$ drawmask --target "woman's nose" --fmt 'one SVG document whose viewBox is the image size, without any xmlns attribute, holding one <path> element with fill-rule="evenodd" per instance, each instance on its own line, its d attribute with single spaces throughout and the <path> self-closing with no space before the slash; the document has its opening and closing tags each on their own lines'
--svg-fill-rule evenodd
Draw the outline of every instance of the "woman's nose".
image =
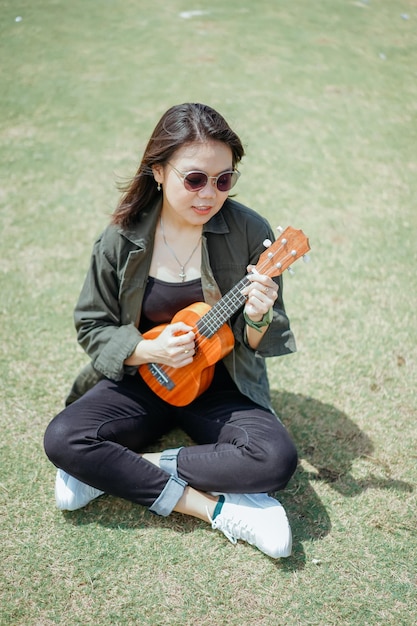
<svg viewBox="0 0 417 626">
<path fill-rule="evenodd" d="M 217 181 L 212 178 L 209 178 L 206 185 L 201 189 L 198 193 L 200 197 L 209 197 L 211 198 L 216 196 L 217 188 Z"/>
</svg>

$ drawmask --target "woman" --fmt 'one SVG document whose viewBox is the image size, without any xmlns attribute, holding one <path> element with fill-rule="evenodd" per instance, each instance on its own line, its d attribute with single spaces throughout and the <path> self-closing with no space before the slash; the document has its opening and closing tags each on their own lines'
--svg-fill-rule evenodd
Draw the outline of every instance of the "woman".
<svg viewBox="0 0 417 626">
<path fill-rule="evenodd" d="M 95 243 L 90 267 L 74 314 L 79 342 L 92 359 L 74 383 L 65 408 L 50 424 L 45 435 L 45 452 L 58 469 L 55 492 L 58 508 L 75 510 L 105 492 L 146 506 L 154 513 L 165 516 L 175 511 L 205 520 L 234 542 L 241 538 L 274 558 L 290 556 L 291 532 L 283 506 L 266 493 L 283 489 L 296 469 L 297 454 L 291 439 L 271 408 L 265 357 L 294 352 L 295 345 L 282 300 L 282 281 L 253 271 L 266 238 L 274 239 L 266 219 L 228 197 L 240 174 L 236 169 L 245 152 L 239 139 L 219 113 L 204 104 L 185 104 L 172 107 L 164 114 L 152 134 L 135 177 L 125 191 L 110 224 Z M 209 388 L 182 406 L 174 405 L 153 391 L 137 370 L 149 363 L 169 368 L 173 371 L 192 365 L 199 349 L 196 326 L 181 320 L 169 323 L 176 312 L 197 301 L 213 305 L 247 274 L 248 281 L 242 292 L 244 306 L 230 318 L 235 347 L 217 363 Z M 151 454 L 144 451 L 172 428 L 180 426 L 196 444 Z M 146 334 L 153 326 L 167 324 L 157 336 Z"/>
</svg>

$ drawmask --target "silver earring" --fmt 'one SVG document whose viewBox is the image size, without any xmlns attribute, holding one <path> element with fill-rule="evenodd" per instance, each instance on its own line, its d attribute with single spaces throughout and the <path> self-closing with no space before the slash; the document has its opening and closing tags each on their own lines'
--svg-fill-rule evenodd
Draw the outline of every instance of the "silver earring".
<svg viewBox="0 0 417 626">
<path fill-rule="evenodd" d="M 157 186 L 157 191 L 160 192 L 161 190 L 161 185 L 159 182 Z"/>
</svg>

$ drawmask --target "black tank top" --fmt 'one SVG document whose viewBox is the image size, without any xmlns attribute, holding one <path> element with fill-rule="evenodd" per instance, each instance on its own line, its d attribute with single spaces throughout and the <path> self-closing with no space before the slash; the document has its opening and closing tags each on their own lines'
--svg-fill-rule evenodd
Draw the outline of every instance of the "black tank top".
<svg viewBox="0 0 417 626">
<path fill-rule="evenodd" d="M 189 305 L 196 302 L 202 302 L 204 300 L 200 278 L 185 282 L 173 283 L 160 280 L 150 276 L 147 283 L 144 296 L 141 319 L 139 328 L 142 333 L 157 325 L 169 323 L 177 312 Z"/>
</svg>

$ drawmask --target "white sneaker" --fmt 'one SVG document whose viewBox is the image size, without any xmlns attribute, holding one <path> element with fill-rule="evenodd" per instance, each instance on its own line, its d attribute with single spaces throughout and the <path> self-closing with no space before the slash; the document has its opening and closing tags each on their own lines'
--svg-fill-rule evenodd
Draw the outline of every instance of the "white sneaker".
<svg viewBox="0 0 417 626">
<path fill-rule="evenodd" d="M 212 528 L 220 530 L 232 543 L 236 544 L 237 540 L 241 539 L 256 547 L 272 558 L 290 557 L 292 546 L 292 538 L 291 529 L 283 506 L 275 499 L 265 494 L 223 494 L 225 500 L 221 510 L 214 520 L 209 517 L 212 524 Z"/>
<path fill-rule="evenodd" d="M 79 509 L 85 506 L 90 502 L 104 493 L 104 492 L 94 488 L 78 480 L 61 469 L 58 469 L 55 484 L 55 495 L 56 505 L 58 509 L 71 511 Z"/>
</svg>

